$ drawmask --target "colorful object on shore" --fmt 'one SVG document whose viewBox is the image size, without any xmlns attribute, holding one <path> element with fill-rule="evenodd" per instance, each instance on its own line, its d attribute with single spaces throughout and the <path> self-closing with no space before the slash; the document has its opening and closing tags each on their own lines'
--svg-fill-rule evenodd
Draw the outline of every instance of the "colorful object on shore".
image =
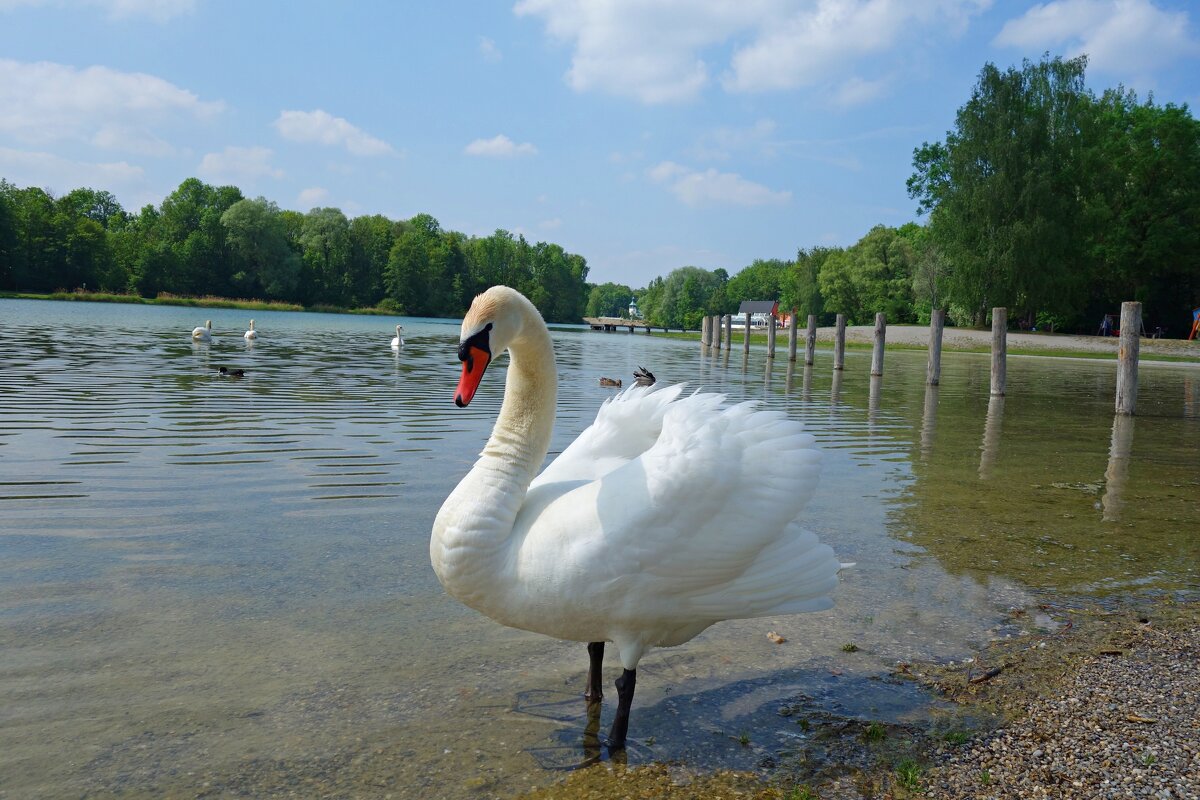
<svg viewBox="0 0 1200 800">
<path fill-rule="evenodd" d="M 1200 308 L 1198 308 L 1193 310 L 1193 323 L 1189 334 L 1187 340 L 1191 341 L 1198 335 L 1200 335 Z"/>
<path fill-rule="evenodd" d="M 212 335 L 212 331 L 211 320 L 207 320 L 204 327 L 197 327 L 193 329 L 191 336 L 194 341 L 208 342 L 211 341 Z"/>
<path fill-rule="evenodd" d="M 602 697 L 601 671 L 605 642 L 615 643 L 624 670 L 616 683 L 619 701 L 608 744 L 613 751 L 624 747 L 639 660 L 652 647 L 681 645 L 717 621 L 830 609 L 841 566 L 830 547 L 800 526 L 799 515 L 816 488 L 820 461 L 813 437 L 779 411 L 759 411 L 752 402 L 725 407 L 723 394 L 684 393 L 684 386 L 629 388 L 603 403 L 593 423 L 538 475 L 549 448 L 556 413 L 557 377 L 549 331 L 533 304 L 513 289 L 496 286 L 476 297 L 463 322 L 457 355 L 464 366 L 454 398 L 460 408 L 470 403 L 491 360 L 506 350 L 510 355 L 503 402 L 493 432 L 478 461 L 447 498 L 435 520 L 429 549 L 434 570 L 448 594 L 504 625 L 588 644 L 590 665 L 584 698 L 594 702 Z"/>
</svg>

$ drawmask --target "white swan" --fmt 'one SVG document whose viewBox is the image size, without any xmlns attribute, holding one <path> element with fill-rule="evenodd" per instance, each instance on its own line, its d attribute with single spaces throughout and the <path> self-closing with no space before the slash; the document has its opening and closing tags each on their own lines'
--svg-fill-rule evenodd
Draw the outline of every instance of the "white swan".
<svg viewBox="0 0 1200 800">
<path fill-rule="evenodd" d="M 449 594 L 502 624 L 588 644 L 590 664 L 585 698 L 599 700 L 604 642 L 614 642 L 624 669 L 616 684 L 620 701 L 608 743 L 613 750 L 624 746 L 639 660 L 650 647 L 683 644 L 717 621 L 828 609 L 840 566 L 831 548 L 799 527 L 797 516 L 816 486 L 819 456 L 812 437 L 778 411 L 757 411 L 751 402 L 721 409 L 722 394 L 683 394 L 683 387 L 631 387 L 605 402 L 593 423 L 538 476 L 549 445 L 555 415 L 556 373 L 550 333 L 534 306 L 512 288 L 495 287 L 476 297 L 462 325 L 458 355 L 464 366 L 454 401 L 461 407 L 471 402 L 489 361 L 507 349 L 510 355 L 504 399 L 492 434 L 478 461 L 443 504 L 434 523 L 430 548 L 433 569 Z"/>
<path fill-rule="evenodd" d="M 211 320 L 207 320 L 204 327 L 197 327 L 192 330 L 192 340 L 199 341 L 207 342 L 211 341 L 211 336 L 212 332 L 211 325 Z"/>
<path fill-rule="evenodd" d="M 254 340 L 258 338 L 257 333 L 255 329 L 255 323 L 252 318 L 249 322 L 249 328 L 243 335 L 245 339 L 250 340 Z"/>
<path fill-rule="evenodd" d="M 391 340 L 391 349 L 399 349 L 404 343 L 401 333 L 402 327 L 399 323 L 396 327 L 396 337 Z"/>
</svg>

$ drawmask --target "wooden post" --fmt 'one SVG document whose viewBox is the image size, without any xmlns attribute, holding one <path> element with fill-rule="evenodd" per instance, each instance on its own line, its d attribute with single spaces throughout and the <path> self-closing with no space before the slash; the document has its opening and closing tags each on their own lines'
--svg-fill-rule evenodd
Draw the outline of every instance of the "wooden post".
<svg viewBox="0 0 1200 800">
<path fill-rule="evenodd" d="M 707 316 L 702 317 L 701 333 L 701 337 L 700 339 L 702 348 L 708 347 L 709 345 L 711 319 Z"/>
<path fill-rule="evenodd" d="M 836 325 L 834 355 L 834 370 L 843 370 L 844 366 L 845 342 L 845 314 L 837 314 L 836 319 Z"/>
<path fill-rule="evenodd" d="M 940 380 L 940 363 L 945 313 L 945 309 L 933 309 L 931 316 L 927 373 L 927 384 L 933 386 L 938 385 Z"/>
<path fill-rule="evenodd" d="M 875 317 L 874 346 L 872 358 L 871 375 L 875 376 L 879 376 L 883 374 L 883 363 L 884 347 L 886 335 L 886 315 L 882 312 L 878 312 Z"/>
<path fill-rule="evenodd" d="M 1005 396 L 1006 380 L 1006 353 L 1007 311 L 1004 307 L 994 307 L 992 311 L 992 327 L 991 396 Z"/>
<path fill-rule="evenodd" d="M 797 337 L 796 314 L 796 309 L 792 308 L 789 320 L 789 361 L 795 362 L 797 355 Z"/>
<path fill-rule="evenodd" d="M 750 349 L 751 316 L 750 312 L 746 312 L 745 315 L 744 344 L 743 349 L 744 353 L 748 353 Z"/>
<path fill-rule="evenodd" d="M 805 365 L 813 365 L 815 361 L 816 323 L 816 315 L 810 314 L 807 319 L 805 361 Z"/>
<path fill-rule="evenodd" d="M 712 338 L 714 341 L 714 346 L 720 351 L 722 344 L 721 315 L 712 315 Z"/>
<path fill-rule="evenodd" d="M 777 337 L 776 322 L 774 315 L 768 315 L 768 325 L 767 338 L 768 358 L 774 358 L 776 349 L 776 339 Z"/>
<path fill-rule="evenodd" d="M 727 351 L 731 351 L 732 347 L 732 320 L 733 314 L 731 313 L 725 317 L 725 343 Z"/>
<path fill-rule="evenodd" d="M 1121 307 L 1120 334 L 1116 388 L 1116 410 L 1118 414 L 1135 415 L 1138 387 L 1138 364 L 1140 347 L 1141 317 L 1141 302 L 1123 302 Z"/>
</svg>

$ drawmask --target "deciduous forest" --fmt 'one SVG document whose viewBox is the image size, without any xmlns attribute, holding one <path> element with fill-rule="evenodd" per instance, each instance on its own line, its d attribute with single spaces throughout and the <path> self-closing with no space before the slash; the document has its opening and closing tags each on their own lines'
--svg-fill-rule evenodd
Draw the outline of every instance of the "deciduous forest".
<svg viewBox="0 0 1200 800">
<path fill-rule="evenodd" d="M 501 282 L 527 293 L 550 322 L 578 322 L 583 316 L 622 315 L 635 296 L 643 316 L 658 325 L 697 328 L 703 315 L 732 312 L 743 299 L 771 299 L 828 323 L 840 312 L 853 324 L 867 324 L 879 310 L 893 322 L 927 322 L 932 308 L 946 308 L 952 324 L 982 325 L 991 306 L 1006 306 L 1013 325 L 1090 332 L 1125 299 L 1142 301 L 1146 324 L 1182 336 L 1200 299 L 1200 125 L 1186 106 L 1160 105 L 1117 86 L 1098 95 L 1085 86 L 1086 58 L 1046 58 L 1003 70 L 986 63 L 946 138 L 916 147 L 907 190 L 925 220 L 896 228 L 878 225 L 849 247 L 801 247 L 793 260 L 761 259 L 734 272 L 681 265 L 641 287 L 587 283 L 588 262 L 553 243 L 532 243 L 502 230 L 483 238 L 445 230 L 427 213 L 398 222 L 379 215 L 348 218 L 335 207 L 291 212 L 264 198 L 246 199 L 238 188 L 187 179 L 160 204 L 129 214 L 110 193 L 81 187 L 60 197 L 0 180 L 0 290 L 38 293 L 83 288 L 151 297 L 164 293 L 286 301 L 314 308 L 379 308 L 417 316 L 459 316 L 482 288 Z"/>
</svg>

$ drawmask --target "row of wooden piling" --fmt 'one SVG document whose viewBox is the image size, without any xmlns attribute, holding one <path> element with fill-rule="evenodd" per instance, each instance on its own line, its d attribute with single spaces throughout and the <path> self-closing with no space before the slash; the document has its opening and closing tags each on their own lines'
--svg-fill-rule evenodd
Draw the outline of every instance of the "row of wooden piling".
<svg viewBox="0 0 1200 800">
<path fill-rule="evenodd" d="M 1136 410 L 1138 362 L 1140 347 L 1141 303 L 1125 301 L 1122 305 L 1116 389 L 1116 410 L 1118 414 L 1133 415 Z M 992 308 L 991 376 L 990 391 L 991 396 L 1004 396 L 1006 392 L 1007 340 L 1007 309 L 1003 307 Z M 939 384 L 945 310 L 934 310 L 931 316 L 927 371 L 927 385 Z M 707 316 L 702 319 L 701 346 L 732 349 L 732 315 L 724 319 L 724 331 L 721 330 L 721 316 Z M 876 314 L 870 375 L 877 376 L 883 375 L 883 361 L 886 336 L 886 315 L 881 312 Z M 846 322 L 844 314 L 837 314 L 835 327 L 833 370 L 844 370 Z M 815 363 L 816 315 L 808 315 L 803 363 L 810 365 Z M 790 361 L 797 360 L 798 334 L 796 325 L 797 315 L 792 313 L 788 328 L 788 356 Z M 767 357 L 774 358 L 776 353 L 776 328 L 772 321 L 767 330 Z M 750 351 L 751 315 L 746 312 L 743 345 L 743 352 Z"/>
</svg>

